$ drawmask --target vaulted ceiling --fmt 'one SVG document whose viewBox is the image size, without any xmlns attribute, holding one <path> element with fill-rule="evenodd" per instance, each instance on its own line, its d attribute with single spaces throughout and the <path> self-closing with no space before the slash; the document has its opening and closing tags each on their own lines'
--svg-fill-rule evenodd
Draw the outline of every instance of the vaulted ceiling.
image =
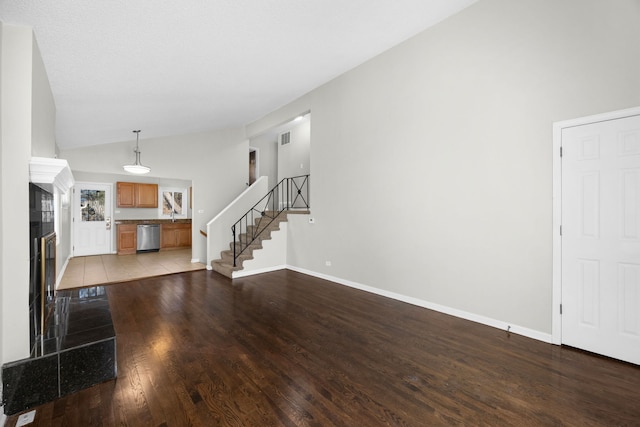
<svg viewBox="0 0 640 427">
<path fill-rule="evenodd" d="M 57 141 L 60 148 L 69 148 L 130 140 L 132 129 L 142 129 L 146 138 L 240 126 L 257 119 L 472 4 L 477 0 L 113 0 L 106 1 L 87 0 L 1 0 L 0 20 L 6 24 L 27 25 L 33 27 L 50 82 L 57 109 Z"/>
</svg>

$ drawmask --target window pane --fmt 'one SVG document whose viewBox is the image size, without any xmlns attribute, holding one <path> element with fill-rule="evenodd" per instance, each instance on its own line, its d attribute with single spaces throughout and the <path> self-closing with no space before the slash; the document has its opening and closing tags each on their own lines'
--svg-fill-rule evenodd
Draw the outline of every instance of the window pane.
<svg viewBox="0 0 640 427">
<path fill-rule="evenodd" d="M 163 192 L 163 209 L 162 213 L 165 215 L 169 215 L 172 213 L 173 197 L 173 193 L 171 192 Z"/>
<path fill-rule="evenodd" d="M 81 215 L 82 221 L 105 221 L 105 191 L 99 190 L 90 190 L 82 189 L 80 198 L 81 208 Z"/>
<path fill-rule="evenodd" d="M 182 214 L 182 192 L 174 192 L 174 212 L 177 214 Z"/>
</svg>

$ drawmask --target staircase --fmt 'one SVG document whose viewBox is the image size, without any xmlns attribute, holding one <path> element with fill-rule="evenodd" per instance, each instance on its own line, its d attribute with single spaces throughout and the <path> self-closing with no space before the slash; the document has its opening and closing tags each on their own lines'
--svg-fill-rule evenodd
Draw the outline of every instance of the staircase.
<svg viewBox="0 0 640 427">
<path fill-rule="evenodd" d="M 272 233 L 279 231 L 282 223 L 287 221 L 288 215 L 295 213 L 309 214 L 309 174 L 295 177 L 284 178 L 238 220 L 231 227 L 233 238 L 228 250 L 221 250 L 221 259 L 211 260 L 211 269 L 232 279 L 235 272 L 243 269 L 243 262 L 254 259 L 254 251 L 263 250 L 263 241 L 272 240 Z M 273 240 L 271 248 L 280 247 L 280 251 L 274 249 L 266 254 L 282 254 L 279 265 L 283 265 L 286 261 L 286 233 L 284 233 L 284 247 L 282 238 Z M 259 260 L 252 262 L 245 274 L 249 274 L 257 269 L 259 264 L 265 263 L 267 268 L 272 268 L 274 259 L 268 256 L 261 256 Z M 220 241 L 218 248 L 224 248 L 224 241 Z"/>
<path fill-rule="evenodd" d="M 255 219 L 254 224 L 247 226 L 247 232 L 239 235 L 238 240 L 230 243 L 230 249 L 222 251 L 220 259 L 212 261 L 211 265 L 213 270 L 227 277 L 231 278 L 234 271 L 242 270 L 244 261 L 254 259 L 254 251 L 263 249 L 262 241 L 266 240 L 270 240 L 272 232 L 280 231 L 280 224 L 287 221 L 287 211 L 275 212 L 265 212 L 265 216 Z M 275 218 L 270 224 L 261 227 L 261 223 L 264 222 L 264 218 Z M 237 258 L 234 267 L 234 245 Z"/>
</svg>

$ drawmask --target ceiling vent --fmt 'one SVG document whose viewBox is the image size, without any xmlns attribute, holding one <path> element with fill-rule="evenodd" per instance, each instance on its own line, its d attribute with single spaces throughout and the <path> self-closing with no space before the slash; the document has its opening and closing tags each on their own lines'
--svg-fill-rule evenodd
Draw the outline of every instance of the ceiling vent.
<svg viewBox="0 0 640 427">
<path fill-rule="evenodd" d="M 280 134 L 279 135 L 279 139 L 280 145 L 285 145 L 290 143 L 291 142 L 290 137 L 290 131 L 288 131 Z"/>
</svg>

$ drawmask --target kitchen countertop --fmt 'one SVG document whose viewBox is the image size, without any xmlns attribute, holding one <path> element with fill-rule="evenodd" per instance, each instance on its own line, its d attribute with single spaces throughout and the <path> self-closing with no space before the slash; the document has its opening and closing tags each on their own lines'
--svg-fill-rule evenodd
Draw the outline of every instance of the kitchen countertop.
<svg viewBox="0 0 640 427">
<path fill-rule="evenodd" d="M 190 218 L 184 219 L 186 218 L 180 218 L 173 221 L 170 219 L 142 219 L 124 220 L 124 219 L 114 221 L 115 225 L 124 224 L 169 224 L 173 223 L 182 224 L 191 224 L 192 220 Z"/>
</svg>

